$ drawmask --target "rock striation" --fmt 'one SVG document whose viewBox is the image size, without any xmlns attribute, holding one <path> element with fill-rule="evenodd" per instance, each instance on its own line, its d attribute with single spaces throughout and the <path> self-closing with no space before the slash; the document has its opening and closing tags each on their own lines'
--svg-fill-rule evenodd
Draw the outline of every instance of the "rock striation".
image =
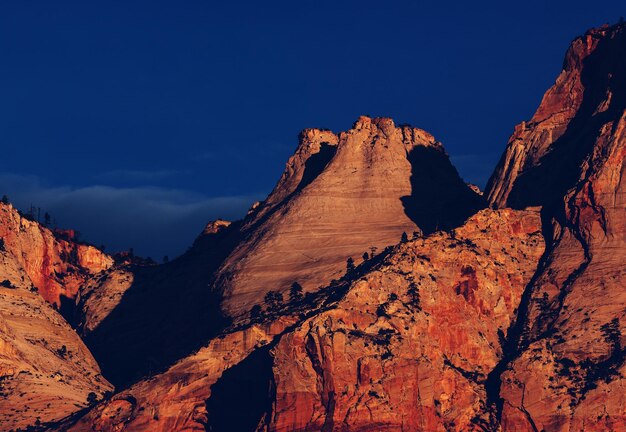
<svg viewBox="0 0 626 432">
<path fill-rule="evenodd" d="M 23 267 L 8 250 L 1 249 L 0 254 L 0 424 L 2 430 L 24 430 L 29 427 L 49 427 L 61 419 L 89 406 L 89 404 L 102 399 L 104 394 L 114 389 L 101 374 L 98 365 L 83 342 L 58 312 L 39 295 L 36 288 Z"/>
<path fill-rule="evenodd" d="M 461 224 L 470 215 L 483 206 L 482 199 L 461 180 L 440 143 L 426 131 L 408 126 L 396 126 L 391 119 L 360 117 L 350 130 L 336 135 L 326 130 L 308 129 L 300 133 L 300 143 L 273 192 L 245 220 L 241 229 L 242 240 L 218 270 L 215 286 L 223 293 L 222 308 L 227 315 L 234 317 L 245 316 L 252 306 L 262 304 L 265 295 L 271 290 L 286 294 L 295 281 L 307 292 L 312 292 L 344 274 L 348 257 L 360 262 L 363 254 L 398 242 L 403 232 L 411 236 L 413 232 L 431 232 L 436 229 L 448 229 Z"/>
</svg>

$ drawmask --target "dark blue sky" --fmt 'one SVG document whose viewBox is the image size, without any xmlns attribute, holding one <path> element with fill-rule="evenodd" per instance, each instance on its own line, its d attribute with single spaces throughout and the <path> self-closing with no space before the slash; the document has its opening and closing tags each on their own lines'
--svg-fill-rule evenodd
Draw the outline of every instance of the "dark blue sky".
<svg viewBox="0 0 626 432">
<path fill-rule="evenodd" d="M 390 1 L 291 1 L 277 2 L 41 1 L 13 0 L 0 3 L 0 142 L 2 147 L 0 187 L 21 208 L 33 203 L 49 210 L 61 225 L 79 228 L 90 242 L 107 244 L 113 250 L 134 246 L 137 252 L 157 257 L 181 253 L 209 218 L 239 218 L 251 202 L 269 193 L 295 147 L 298 132 L 307 126 L 346 130 L 360 114 L 384 116 L 428 130 L 443 142 L 464 179 L 484 185 L 516 122 L 529 118 L 558 73 L 569 41 L 591 27 L 618 20 L 626 11 L 623 1 L 428 2 Z"/>
</svg>

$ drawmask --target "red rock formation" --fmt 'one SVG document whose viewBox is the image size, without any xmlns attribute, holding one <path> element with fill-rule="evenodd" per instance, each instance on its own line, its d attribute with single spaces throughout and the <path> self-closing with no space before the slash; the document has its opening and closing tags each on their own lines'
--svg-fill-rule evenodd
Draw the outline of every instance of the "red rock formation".
<svg viewBox="0 0 626 432">
<path fill-rule="evenodd" d="M 333 308 L 301 323 L 296 330 L 283 337 L 275 349 L 273 369 L 276 393 L 269 429 L 275 431 L 302 430 L 471 430 L 490 423 L 484 384 L 487 376 L 502 356 L 499 339 L 505 335 L 514 316 L 522 293 L 543 251 L 538 211 L 484 211 L 473 217 L 462 227 L 449 234 L 441 233 L 399 245 L 383 263 L 353 283 L 345 297 Z"/>
<path fill-rule="evenodd" d="M 366 271 L 362 277 L 356 275 L 342 283 L 348 293 L 335 298 L 332 287 L 319 294 L 327 300 L 301 303 L 285 308 L 290 317 L 278 318 L 270 315 L 266 319 L 270 324 L 248 326 L 215 339 L 206 347 L 179 362 L 163 373 L 140 382 L 99 406 L 72 426 L 70 430 L 118 430 L 149 431 L 190 430 L 252 430 L 259 421 L 271 430 L 323 430 L 346 419 L 349 430 L 397 430 L 422 426 L 429 430 L 462 427 L 489 421 L 483 380 L 502 356 L 499 339 L 509 326 L 523 290 L 542 252 L 538 211 L 484 210 L 452 233 L 439 233 L 405 243 L 369 262 L 356 272 Z M 274 382 L 275 397 L 265 384 Z M 260 410 L 273 405 L 272 412 Z"/>
<path fill-rule="evenodd" d="M 499 170 L 494 175 L 487 195 L 495 206 L 538 204 L 544 205 L 544 219 L 550 223 L 546 230 L 549 242 L 549 252 L 543 260 L 520 308 L 522 312 L 510 341 L 508 359 L 499 367 L 503 371 L 499 396 L 503 430 L 598 431 L 626 429 L 625 353 L 623 341 L 626 294 L 626 188 L 624 184 L 624 158 L 626 154 L 626 26 L 618 25 L 591 31 L 574 41 L 566 57 L 565 68 L 554 87 L 548 92 L 531 123 L 519 127 L 507 149 Z"/>
<path fill-rule="evenodd" d="M 360 263 L 362 255 L 373 247 L 380 249 L 397 242 L 404 231 L 410 235 L 415 231 L 448 228 L 459 224 L 481 206 L 481 198 L 463 183 L 449 161 L 440 143 L 425 131 L 407 126 L 396 127 L 391 119 L 360 117 L 352 129 L 337 136 L 331 132 L 311 129 L 302 132 L 298 149 L 288 162 L 285 172 L 269 197 L 251 213 L 242 226 L 243 240 L 226 260 L 218 273 L 217 288 L 223 291 L 223 309 L 231 316 L 245 316 L 253 305 L 262 304 L 267 291 L 286 292 L 295 281 L 307 291 L 314 291 L 345 273 L 347 258 L 351 257 Z"/>
<path fill-rule="evenodd" d="M 35 288 L 22 266 L 9 251 L 0 250 L 0 430 L 20 430 L 57 421 L 88 406 L 89 393 L 93 393 L 92 398 L 102 399 L 104 393 L 114 388 L 100 375 L 99 367 L 79 337 L 58 313 L 38 295 Z M 26 224 L 27 229 L 33 226 Z"/>
<path fill-rule="evenodd" d="M 73 300 L 79 289 L 86 279 L 110 267 L 113 263 L 112 258 L 96 248 L 73 241 L 73 232 L 62 232 L 58 234 L 36 222 L 24 218 L 10 205 L 0 203 L 0 236 L 3 240 L 6 249 L 24 269 L 26 273 L 44 299 L 57 307 L 61 307 L 61 296 Z"/>
</svg>

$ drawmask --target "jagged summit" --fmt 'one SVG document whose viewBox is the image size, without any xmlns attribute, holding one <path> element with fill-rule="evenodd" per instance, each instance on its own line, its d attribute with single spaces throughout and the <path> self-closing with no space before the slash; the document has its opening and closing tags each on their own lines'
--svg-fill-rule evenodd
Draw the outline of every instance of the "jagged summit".
<svg viewBox="0 0 626 432">
<path fill-rule="evenodd" d="M 562 70 L 555 83 L 545 94 L 538 109 L 531 119 L 516 126 L 505 151 L 486 187 L 486 196 L 493 207 L 540 205 L 563 196 L 566 190 L 580 175 L 580 162 L 593 151 L 595 140 L 602 132 L 600 128 L 619 120 L 626 106 L 626 24 L 622 23 L 590 30 L 573 41 L 566 54 Z"/>
</svg>

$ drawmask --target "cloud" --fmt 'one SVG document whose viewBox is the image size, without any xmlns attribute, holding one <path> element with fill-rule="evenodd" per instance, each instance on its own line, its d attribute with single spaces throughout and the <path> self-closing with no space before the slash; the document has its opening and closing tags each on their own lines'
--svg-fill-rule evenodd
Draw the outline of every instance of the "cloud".
<svg viewBox="0 0 626 432">
<path fill-rule="evenodd" d="M 140 182 L 159 180 L 170 177 L 189 174 L 191 171 L 177 170 L 122 170 L 114 170 L 99 174 L 93 178 L 106 181 L 117 181 Z"/>
<path fill-rule="evenodd" d="M 46 186 L 38 177 L 10 174 L 0 174 L 0 193 L 6 193 L 17 207 L 24 210 L 32 204 L 50 213 L 60 226 L 79 230 L 88 242 L 107 245 L 107 251 L 119 251 L 133 247 L 138 254 L 158 259 L 165 255 L 172 257 L 184 252 L 208 221 L 219 218 L 234 220 L 243 217 L 252 203 L 263 198 L 262 193 L 243 196 L 209 197 L 190 191 L 157 187 L 129 187 L 125 188 L 97 185 L 82 187 L 60 186 Z"/>
</svg>

